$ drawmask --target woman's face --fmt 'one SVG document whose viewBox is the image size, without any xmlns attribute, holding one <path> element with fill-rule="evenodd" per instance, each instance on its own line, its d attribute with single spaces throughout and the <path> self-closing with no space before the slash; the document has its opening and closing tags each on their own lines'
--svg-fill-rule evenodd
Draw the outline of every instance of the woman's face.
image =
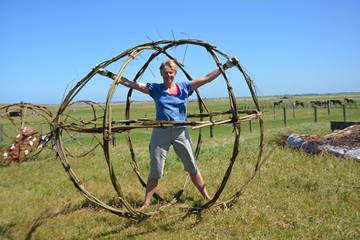
<svg viewBox="0 0 360 240">
<path fill-rule="evenodd" d="M 170 66 L 166 65 L 162 68 L 161 72 L 161 76 L 163 77 L 164 82 L 169 82 L 174 81 L 175 75 L 176 75 L 176 71 L 173 70 Z"/>
</svg>

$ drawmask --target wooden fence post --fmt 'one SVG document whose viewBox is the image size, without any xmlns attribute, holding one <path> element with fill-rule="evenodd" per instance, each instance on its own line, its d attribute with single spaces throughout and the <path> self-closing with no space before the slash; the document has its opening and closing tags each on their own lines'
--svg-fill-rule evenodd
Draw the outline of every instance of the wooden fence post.
<svg viewBox="0 0 360 240">
<path fill-rule="evenodd" d="M 4 137 L 3 136 L 4 132 L 3 134 L 3 123 L 0 123 L 0 141 L 3 141 Z"/>
<path fill-rule="evenodd" d="M 293 103 L 292 105 L 293 113 L 293 118 L 295 118 L 295 105 L 297 104 Z"/>
<path fill-rule="evenodd" d="M 274 119 L 276 119 L 276 109 L 275 105 L 273 109 L 274 113 Z"/>
<path fill-rule="evenodd" d="M 250 133 L 252 133 L 253 129 L 252 124 L 252 119 L 251 121 L 250 119 L 249 124 Z"/>
<path fill-rule="evenodd" d="M 314 104 L 314 111 L 315 121 L 317 124 L 318 120 L 317 111 L 317 108 Z"/>
<path fill-rule="evenodd" d="M 52 149 L 55 149 L 55 144 L 54 137 L 51 137 L 51 143 Z M 53 127 L 50 123 L 50 132 L 53 132 Z M 59 133 L 59 129 L 55 129 L 58 130 L 54 133 L 57 134 Z"/>
<path fill-rule="evenodd" d="M 287 116 L 286 111 L 286 106 L 284 107 L 283 108 L 284 121 L 284 125 L 286 128 L 287 124 L 287 118 L 286 114 Z"/>
<path fill-rule="evenodd" d="M 116 133 L 114 132 L 112 132 L 112 144 L 115 148 L 116 146 Z M 113 117 L 112 119 L 111 126 L 113 126 L 113 122 L 115 122 Z"/>
<path fill-rule="evenodd" d="M 210 137 L 213 138 L 213 125 L 211 125 L 210 128 Z M 212 123 L 213 119 L 213 116 L 210 116 L 210 120 Z"/>
</svg>

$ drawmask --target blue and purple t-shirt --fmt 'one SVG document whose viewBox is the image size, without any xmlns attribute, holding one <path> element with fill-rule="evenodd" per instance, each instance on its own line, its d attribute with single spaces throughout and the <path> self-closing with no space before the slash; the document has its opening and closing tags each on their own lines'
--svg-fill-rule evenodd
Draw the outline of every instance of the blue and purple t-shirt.
<svg viewBox="0 0 360 240">
<path fill-rule="evenodd" d="M 150 92 L 150 96 L 154 99 L 156 108 L 156 120 L 163 121 L 187 121 L 187 107 L 188 97 L 194 92 L 190 92 L 191 84 L 190 80 L 187 82 L 182 82 L 176 83 L 179 88 L 179 92 L 177 95 L 173 96 L 166 91 L 163 83 L 147 83 L 147 87 Z"/>
</svg>

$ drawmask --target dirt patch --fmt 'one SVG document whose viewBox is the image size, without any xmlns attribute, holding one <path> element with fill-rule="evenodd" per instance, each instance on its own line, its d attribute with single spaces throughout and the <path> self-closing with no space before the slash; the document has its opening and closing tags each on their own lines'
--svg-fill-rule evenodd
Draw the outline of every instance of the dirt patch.
<svg viewBox="0 0 360 240">
<path fill-rule="evenodd" d="M 302 148 L 308 152 L 312 152 L 316 153 L 325 151 L 338 156 L 356 158 L 354 159 L 360 160 L 360 125 L 358 124 L 346 128 L 342 130 L 338 130 L 328 134 L 322 136 L 318 135 L 312 135 L 298 134 L 294 133 L 287 137 L 286 143 L 291 146 L 298 148 Z"/>
<path fill-rule="evenodd" d="M 311 135 L 299 135 L 301 136 L 308 141 L 309 141 L 320 144 L 325 144 L 334 146 L 339 147 L 344 147 L 349 149 L 356 148 L 360 148 L 360 125 L 354 125 L 349 127 L 342 130 L 335 131 L 331 133 L 327 134 L 323 136 Z"/>
</svg>

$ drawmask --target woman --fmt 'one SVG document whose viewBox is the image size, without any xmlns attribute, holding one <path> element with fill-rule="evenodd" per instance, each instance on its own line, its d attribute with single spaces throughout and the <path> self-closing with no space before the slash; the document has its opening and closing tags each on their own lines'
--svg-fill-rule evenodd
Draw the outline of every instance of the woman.
<svg viewBox="0 0 360 240">
<path fill-rule="evenodd" d="M 148 94 L 154 99 L 156 107 L 156 120 L 161 121 L 187 121 L 187 113 L 186 113 L 188 98 L 195 90 L 203 85 L 212 81 L 220 75 L 221 71 L 217 68 L 206 75 L 192 81 L 181 82 L 175 83 L 175 77 L 177 73 L 177 64 L 172 60 L 168 59 L 161 64 L 160 69 L 160 73 L 163 79 L 163 83 L 144 83 L 136 82 L 121 76 L 119 83 L 129 88 L 135 89 L 143 93 Z M 139 210 L 143 210 L 149 206 L 153 195 L 158 184 L 158 180 L 162 178 L 164 174 L 164 165 L 166 156 L 171 144 L 181 160 L 193 183 L 201 194 L 206 200 L 210 200 L 210 196 L 207 192 L 204 181 L 195 161 L 190 137 L 186 126 L 174 126 L 170 127 L 154 128 L 150 143 L 150 171 L 147 182 L 145 197 L 143 205 Z M 105 69 L 100 68 L 97 73 L 115 80 L 117 75 L 110 72 Z M 223 69 L 231 68 L 238 63 L 237 57 L 233 57 L 223 65 Z"/>
</svg>

